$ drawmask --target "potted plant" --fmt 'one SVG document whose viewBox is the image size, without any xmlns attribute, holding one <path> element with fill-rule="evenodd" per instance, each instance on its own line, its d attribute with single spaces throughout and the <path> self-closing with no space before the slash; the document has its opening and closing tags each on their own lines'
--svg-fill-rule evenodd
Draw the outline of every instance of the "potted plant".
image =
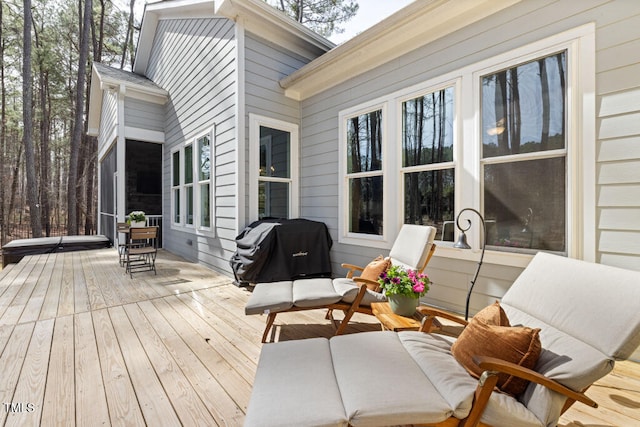
<svg viewBox="0 0 640 427">
<path fill-rule="evenodd" d="M 127 223 L 132 227 L 145 227 L 146 225 L 146 217 L 145 212 L 141 211 L 132 211 L 128 216 Z"/>
<path fill-rule="evenodd" d="M 394 313 L 405 316 L 410 316 L 414 314 L 419 302 L 419 298 L 428 292 L 430 281 L 427 275 L 423 273 L 419 273 L 412 269 L 406 270 L 402 266 L 392 265 L 387 271 L 380 274 L 378 281 L 388 299 L 391 308 Z"/>
</svg>

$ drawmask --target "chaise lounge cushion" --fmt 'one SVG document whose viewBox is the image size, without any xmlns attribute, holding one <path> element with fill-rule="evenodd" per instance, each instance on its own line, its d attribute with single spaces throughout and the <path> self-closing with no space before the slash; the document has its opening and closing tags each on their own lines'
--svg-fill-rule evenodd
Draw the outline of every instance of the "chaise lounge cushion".
<svg viewBox="0 0 640 427">
<path fill-rule="evenodd" d="M 341 295 L 342 301 L 351 304 L 355 299 L 359 290 L 359 285 L 351 279 L 343 278 L 338 278 L 333 280 L 333 285 L 337 293 Z M 372 302 L 383 302 L 387 300 L 385 295 L 381 292 L 378 292 L 367 289 L 360 305 L 365 306 L 370 306 Z"/>
<path fill-rule="evenodd" d="M 303 340 L 266 344 L 262 348 L 259 364 L 270 369 L 259 369 L 256 374 L 253 390 L 249 405 L 249 410 L 245 419 L 244 426 L 289 426 L 293 427 L 309 425 L 318 426 L 344 426 L 348 424 L 334 372 L 328 340 L 323 337 Z"/>
<path fill-rule="evenodd" d="M 252 395 L 245 421 L 245 427 L 258 426 L 349 425 L 397 425 L 441 422 L 452 416 L 463 419 L 470 411 L 477 382 L 450 354 L 450 347 L 455 338 L 412 331 L 400 332 L 379 331 L 337 336 L 330 339 L 318 338 L 267 344 L 263 347 Z M 519 402 L 503 394 L 493 393 L 483 420 L 502 420 L 496 426 L 542 427 L 540 421 Z"/>
<path fill-rule="evenodd" d="M 336 292 L 331 279 L 323 278 L 310 278 L 308 279 L 302 279 L 293 281 L 292 288 L 293 305 L 297 307 L 316 307 L 336 303 L 343 297 Z"/>
<path fill-rule="evenodd" d="M 256 286 L 245 307 L 245 313 L 249 315 L 252 314 L 262 314 L 272 312 L 278 312 L 285 311 L 293 307 L 293 293 L 291 281 L 280 281 Z"/>
</svg>

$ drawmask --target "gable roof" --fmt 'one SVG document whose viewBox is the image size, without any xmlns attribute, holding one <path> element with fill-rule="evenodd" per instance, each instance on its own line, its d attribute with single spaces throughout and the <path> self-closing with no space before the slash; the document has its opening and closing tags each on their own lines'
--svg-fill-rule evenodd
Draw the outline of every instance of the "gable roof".
<svg viewBox="0 0 640 427">
<path fill-rule="evenodd" d="M 156 29 L 160 20 L 167 19 L 209 18 L 220 17 L 229 19 L 240 25 L 245 29 L 263 38 L 278 44 L 312 60 L 328 51 L 335 46 L 332 42 L 310 30 L 268 4 L 262 0 L 170 0 L 146 4 L 140 32 L 133 71 L 139 74 L 145 74 L 150 56 Z"/>
<path fill-rule="evenodd" d="M 98 134 L 99 130 L 100 119 L 102 111 L 102 92 L 106 90 L 111 90 L 123 92 L 128 96 L 160 104 L 165 104 L 168 98 L 168 93 L 163 89 L 147 78 L 131 72 L 110 67 L 100 63 L 94 62 L 92 68 L 92 73 L 90 93 L 90 102 L 88 114 L 88 134 L 94 136 Z"/>
<path fill-rule="evenodd" d="M 520 0 L 417 0 L 384 20 L 311 62 L 280 81 L 280 85 L 285 89 L 285 95 L 295 100 L 303 100 L 399 57 L 421 46 L 425 45 L 519 2 Z"/>
</svg>

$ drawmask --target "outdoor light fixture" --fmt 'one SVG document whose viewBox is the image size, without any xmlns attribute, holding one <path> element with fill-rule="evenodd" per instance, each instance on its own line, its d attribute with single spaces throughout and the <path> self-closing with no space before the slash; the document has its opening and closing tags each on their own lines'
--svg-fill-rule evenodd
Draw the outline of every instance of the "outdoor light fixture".
<svg viewBox="0 0 640 427">
<path fill-rule="evenodd" d="M 473 279 L 471 280 L 466 299 L 465 314 L 465 320 L 468 320 L 469 308 L 471 294 L 475 285 L 482 264 L 485 251 L 486 241 L 486 225 L 483 216 L 477 210 L 470 208 L 466 208 L 461 210 L 456 218 L 456 227 L 462 232 L 459 236 L 458 241 L 454 244 L 454 248 L 465 249 L 471 249 L 471 246 L 467 242 L 467 238 L 465 232 L 471 228 L 471 220 L 467 219 L 467 225 L 464 229 L 460 224 L 461 215 L 466 211 L 471 211 L 478 215 L 481 221 L 483 230 L 481 241 L 482 246 L 481 249 L 481 255 Z"/>
</svg>

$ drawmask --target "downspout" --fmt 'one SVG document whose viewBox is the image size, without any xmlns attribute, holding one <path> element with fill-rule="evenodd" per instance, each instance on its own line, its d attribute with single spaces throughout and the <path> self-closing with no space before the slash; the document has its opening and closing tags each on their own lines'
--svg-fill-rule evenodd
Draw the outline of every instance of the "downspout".
<svg viewBox="0 0 640 427">
<path fill-rule="evenodd" d="M 117 185 L 117 201 L 116 222 L 123 222 L 125 218 L 126 186 L 126 146 L 125 133 L 124 102 L 126 90 L 124 85 L 120 85 L 117 94 L 116 125 L 116 157 Z"/>
<path fill-rule="evenodd" d="M 236 165 L 235 169 L 237 190 L 236 193 L 236 212 L 235 231 L 237 236 L 245 225 L 247 215 L 246 208 L 246 175 L 247 171 L 246 162 L 246 122 L 245 99 L 245 54 L 244 56 L 245 37 L 244 24 L 242 18 L 236 16 L 235 25 L 235 35 L 236 45 L 235 66 L 236 74 L 235 78 L 236 92 L 235 110 L 236 124 L 236 139 L 237 143 L 236 152 Z"/>
</svg>

